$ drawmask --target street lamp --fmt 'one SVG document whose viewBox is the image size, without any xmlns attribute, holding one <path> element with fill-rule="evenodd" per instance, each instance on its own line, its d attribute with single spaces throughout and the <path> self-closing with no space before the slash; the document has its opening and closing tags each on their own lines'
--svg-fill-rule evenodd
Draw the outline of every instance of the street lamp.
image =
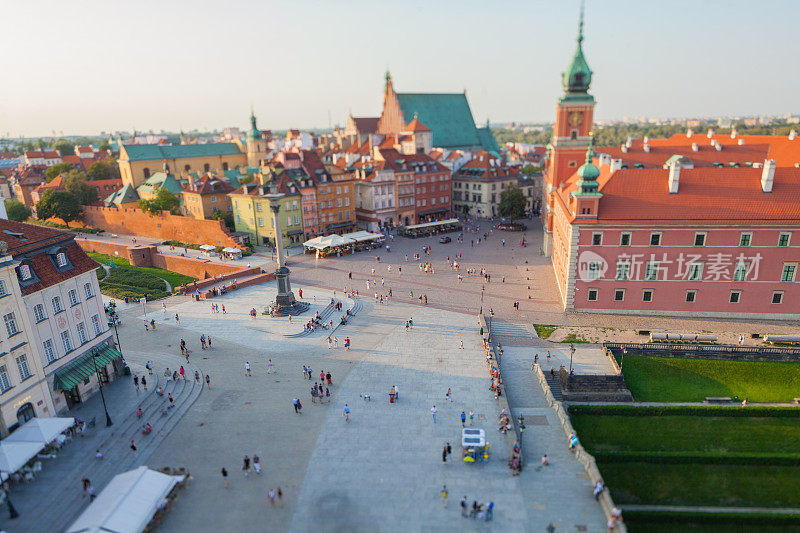
<svg viewBox="0 0 800 533">
<path fill-rule="evenodd" d="M 485 283 L 482 287 L 481 292 L 481 305 L 480 309 L 479 314 L 482 314 L 482 306 L 484 298 L 485 288 Z"/>
<path fill-rule="evenodd" d="M 91 355 L 95 371 L 97 375 L 101 397 L 105 413 L 106 419 L 106 426 L 109 427 L 113 425 L 113 423 L 108 412 L 107 407 L 104 396 L 103 389 L 102 378 L 97 367 L 96 362 L 96 353 L 92 353 Z"/>
<path fill-rule="evenodd" d="M 491 334 L 492 325 L 492 321 L 494 314 L 493 309 L 490 308 L 490 313 L 489 330 Z"/>
<path fill-rule="evenodd" d="M 570 374 L 572 374 L 573 370 L 573 356 L 575 352 L 575 348 L 573 343 L 570 343 Z"/>
<path fill-rule="evenodd" d="M 6 501 L 8 506 L 9 512 L 9 519 L 16 519 L 19 515 L 12 503 L 9 496 L 8 485 L 4 483 L 3 489 Z"/>
</svg>

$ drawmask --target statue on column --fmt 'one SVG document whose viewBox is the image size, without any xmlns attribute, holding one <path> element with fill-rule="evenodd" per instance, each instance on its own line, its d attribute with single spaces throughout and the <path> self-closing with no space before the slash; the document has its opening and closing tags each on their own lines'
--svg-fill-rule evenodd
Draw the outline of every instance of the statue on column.
<svg viewBox="0 0 800 533">
<path fill-rule="evenodd" d="M 271 193 L 266 195 L 266 197 L 270 203 L 270 207 L 272 212 L 275 235 L 275 243 L 278 266 L 275 273 L 278 291 L 274 304 L 272 306 L 274 316 L 298 315 L 308 310 L 310 306 L 308 303 L 297 301 L 291 289 L 290 278 L 290 270 L 286 266 L 282 238 L 282 233 L 280 223 L 280 202 L 285 195 L 281 193 Z"/>
</svg>

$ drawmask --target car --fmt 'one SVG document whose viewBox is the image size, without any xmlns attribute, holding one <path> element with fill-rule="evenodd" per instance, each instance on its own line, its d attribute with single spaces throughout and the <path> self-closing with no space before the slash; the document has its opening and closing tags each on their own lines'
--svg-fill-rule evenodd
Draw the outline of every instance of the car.
<svg viewBox="0 0 800 533">
<path fill-rule="evenodd" d="M 441 243 L 443 244 L 451 242 L 451 238 L 448 236 L 443 236 L 439 237 L 439 243 Z"/>
</svg>

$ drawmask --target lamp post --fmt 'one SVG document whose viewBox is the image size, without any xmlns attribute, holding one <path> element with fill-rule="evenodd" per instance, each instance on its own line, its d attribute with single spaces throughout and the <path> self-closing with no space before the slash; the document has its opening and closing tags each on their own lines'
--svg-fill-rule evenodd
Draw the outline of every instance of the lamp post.
<svg viewBox="0 0 800 533">
<path fill-rule="evenodd" d="M 570 374 L 572 374 L 573 370 L 573 356 L 575 352 L 575 348 L 573 343 L 570 343 Z"/>
<path fill-rule="evenodd" d="M 481 292 L 481 304 L 479 314 L 482 314 L 482 306 L 484 298 L 485 288 L 485 283 L 482 287 Z"/>
<path fill-rule="evenodd" d="M 9 512 L 9 518 L 12 519 L 18 518 L 19 514 L 11 502 L 7 484 L 3 484 L 3 489 Z"/>
<path fill-rule="evenodd" d="M 492 326 L 492 321 L 494 314 L 493 309 L 490 308 L 490 313 L 489 330 L 491 334 Z"/>
<path fill-rule="evenodd" d="M 96 362 L 96 353 L 92 353 L 91 357 L 92 357 L 93 364 L 97 375 L 101 397 L 105 413 L 106 419 L 106 426 L 109 427 L 113 425 L 113 423 L 108 412 L 107 407 L 104 396 L 103 389 L 102 378 L 97 367 Z"/>
<path fill-rule="evenodd" d="M 117 319 L 116 314 L 113 318 L 112 316 L 112 321 L 114 328 L 117 342 L 117 346 L 121 353 L 121 346 L 118 333 L 117 324 Z"/>
</svg>

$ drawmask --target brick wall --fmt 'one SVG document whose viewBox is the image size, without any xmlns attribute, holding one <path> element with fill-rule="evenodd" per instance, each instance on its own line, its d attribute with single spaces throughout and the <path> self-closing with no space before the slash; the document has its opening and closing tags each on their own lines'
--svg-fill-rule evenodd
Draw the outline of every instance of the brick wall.
<svg viewBox="0 0 800 533">
<path fill-rule="evenodd" d="M 211 220 L 203 220 L 175 215 L 163 211 L 159 215 L 151 216 L 136 208 L 118 209 L 114 208 L 87 206 L 82 206 L 84 214 L 83 220 L 87 226 L 99 228 L 111 233 L 128 234 L 167 240 L 177 240 L 182 242 L 200 244 L 208 244 L 225 247 L 240 247 L 225 227 L 223 221 Z"/>
</svg>

